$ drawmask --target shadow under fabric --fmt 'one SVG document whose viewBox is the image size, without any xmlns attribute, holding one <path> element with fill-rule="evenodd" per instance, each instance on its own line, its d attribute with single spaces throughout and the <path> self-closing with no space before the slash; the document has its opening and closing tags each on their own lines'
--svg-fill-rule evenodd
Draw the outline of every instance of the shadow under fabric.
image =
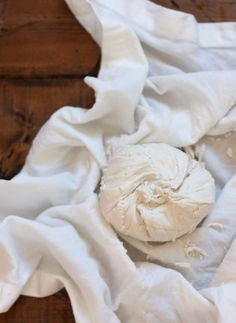
<svg viewBox="0 0 236 323">
<path fill-rule="evenodd" d="M 7 311 L 20 294 L 42 297 L 50 295 L 65 286 L 70 297 L 76 322 L 108 323 L 117 322 L 127 323 L 186 322 L 191 318 L 191 322 L 234 322 L 236 289 L 236 246 L 235 242 L 236 230 L 236 158 L 224 159 L 224 152 L 230 144 L 235 146 L 235 133 L 216 144 L 213 136 L 223 135 L 236 128 L 236 50 L 236 23 L 198 24 L 192 15 L 166 9 L 144 0 L 110 0 L 66 0 L 75 16 L 101 47 L 102 60 L 98 78 L 88 77 L 84 80 L 96 91 L 96 101 L 92 109 L 88 111 L 82 108 L 64 107 L 57 111 L 42 128 L 35 139 L 22 171 L 10 181 L 0 180 L 0 248 L 1 254 L 0 277 L 0 312 Z M 182 262 L 183 252 L 179 239 L 173 242 L 148 247 L 139 241 L 125 238 L 138 255 L 128 252 L 112 228 L 101 215 L 97 195 L 95 191 L 101 176 L 101 169 L 107 162 L 106 148 L 113 143 L 131 144 L 159 142 L 185 148 L 200 141 L 206 143 L 205 163 L 216 181 L 218 196 L 215 208 L 200 227 L 189 236 L 190 242 L 205 250 L 208 256 L 203 259 L 191 259 L 191 269 L 173 268 L 173 263 Z M 160 264 L 147 262 L 144 254 L 151 256 Z M 223 230 L 218 230 L 211 223 L 221 223 Z"/>
</svg>

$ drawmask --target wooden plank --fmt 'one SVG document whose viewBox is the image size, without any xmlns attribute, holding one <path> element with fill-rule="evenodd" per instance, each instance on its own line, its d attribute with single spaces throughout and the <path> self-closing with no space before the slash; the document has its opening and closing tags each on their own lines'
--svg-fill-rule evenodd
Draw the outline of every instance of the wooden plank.
<svg viewBox="0 0 236 323">
<path fill-rule="evenodd" d="M 63 0 L 42 0 L 33 2 L 30 0 L 19 0 L 15 1 L 10 0 L 6 1 L 2 1 L 0 7 L 0 73 L 1 77 L 44 77 L 58 75 L 83 76 L 88 74 L 95 75 L 98 68 L 100 57 L 100 52 L 98 47 L 92 39 L 70 13 Z"/>
<path fill-rule="evenodd" d="M 9 0 L 7 1 L 2 1 L 0 8 L 0 74 L 7 77 L 26 76 L 74 75 L 84 75 L 88 74 L 93 75 L 96 73 L 99 62 L 99 49 L 92 39 L 70 13 L 63 0 L 42 0 L 37 2 L 32 5 L 32 1 L 28 0 L 23 0 L 13 1 Z M 162 0 L 156 1 L 152 1 L 164 6 L 194 14 L 199 21 L 212 21 L 235 20 L 236 2 L 231 0 L 207 0 Z"/>
<path fill-rule="evenodd" d="M 55 111 L 64 105 L 79 106 L 86 108 L 91 107 L 94 101 L 93 91 L 82 80 L 78 79 L 57 78 L 55 79 L 47 79 L 43 80 L 39 79 L 13 80 L 0 80 L 0 120 L 1 124 L 0 129 L 0 178 L 9 178 L 16 174 L 23 165 L 24 161 L 34 137 L 37 132 L 42 125 L 51 115 Z"/>
<path fill-rule="evenodd" d="M 199 22 L 213 22 L 232 21 L 236 20 L 236 0 L 151 0 L 160 5 L 173 9 L 182 11 L 193 14 Z"/>
<path fill-rule="evenodd" d="M 73 323 L 75 322 L 72 311 L 70 302 L 67 294 L 64 289 L 53 296 L 51 296 L 44 298 L 20 297 L 14 305 L 14 310 L 12 310 L 8 313 L 0 314 L 0 323 Z"/>
</svg>

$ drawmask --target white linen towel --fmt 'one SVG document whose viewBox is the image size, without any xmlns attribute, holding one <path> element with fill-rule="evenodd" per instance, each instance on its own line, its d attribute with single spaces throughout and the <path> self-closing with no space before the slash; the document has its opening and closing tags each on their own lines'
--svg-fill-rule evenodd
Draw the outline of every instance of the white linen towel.
<svg viewBox="0 0 236 323">
<path fill-rule="evenodd" d="M 234 322 L 236 313 L 235 303 L 236 291 L 236 159 L 235 131 L 236 117 L 236 23 L 197 23 L 193 16 L 161 7 L 146 0 L 66 0 L 73 13 L 101 47 L 102 59 L 98 78 L 88 77 L 84 80 L 96 91 L 96 102 L 91 110 L 69 107 L 64 107 L 57 111 L 41 129 L 34 142 L 22 171 L 10 181 L 0 180 L 0 248 L 1 254 L 0 277 L 0 312 L 7 311 L 20 294 L 42 297 L 52 294 L 65 287 L 70 297 L 76 322 L 108 323 L 115 322 L 129 323 L 184 322 L 199 323 Z M 215 208 L 202 224 L 192 234 L 168 243 L 150 245 L 125 237 L 125 247 L 110 225 L 101 217 L 96 189 L 101 177 L 101 169 L 107 162 L 106 151 L 109 145 L 117 142 L 129 144 L 159 142 L 170 144 L 177 147 L 186 147 L 196 144 L 206 146 L 204 161 L 216 181 L 218 198 Z M 200 258 L 190 254 L 193 250 L 205 250 Z M 190 252 L 189 257 L 190 267 L 184 265 L 186 250 Z"/>
</svg>

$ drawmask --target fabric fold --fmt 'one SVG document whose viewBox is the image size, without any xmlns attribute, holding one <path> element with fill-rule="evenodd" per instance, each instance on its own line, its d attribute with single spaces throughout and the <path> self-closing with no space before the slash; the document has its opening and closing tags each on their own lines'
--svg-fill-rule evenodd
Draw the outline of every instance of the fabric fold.
<svg viewBox="0 0 236 323">
<path fill-rule="evenodd" d="M 54 114 L 42 128 L 35 139 L 22 171 L 10 181 L 0 180 L 0 248 L 1 252 L 0 279 L 0 312 L 7 311 L 20 294 L 42 297 L 55 293 L 62 287 L 66 288 L 70 298 L 76 322 L 108 323 L 179 322 L 234 322 L 235 313 L 234 304 L 236 279 L 231 269 L 235 267 L 235 246 L 236 228 L 235 221 L 236 161 L 234 153 L 235 124 L 236 42 L 235 23 L 209 24 L 199 24 L 192 15 L 167 9 L 145 0 L 111 0 L 65 0 L 73 14 L 101 47 L 101 64 L 98 77 L 86 77 L 85 82 L 95 90 L 96 102 L 90 111 L 79 107 L 63 107 Z M 171 243 L 147 245 L 119 236 L 101 215 L 97 195 L 103 167 L 107 164 L 109 147 L 113 145 L 151 143 L 162 142 L 181 148 L 201 144 L 207 145 L 204 162 L 216 180 L 218 199 L 214 209 L 194 232 Z M 191 266 L 186 266 L 186 249 L 191 252 L 202 249 L 206 252 L 201 260 L 190 257 Z"/>
</svg>

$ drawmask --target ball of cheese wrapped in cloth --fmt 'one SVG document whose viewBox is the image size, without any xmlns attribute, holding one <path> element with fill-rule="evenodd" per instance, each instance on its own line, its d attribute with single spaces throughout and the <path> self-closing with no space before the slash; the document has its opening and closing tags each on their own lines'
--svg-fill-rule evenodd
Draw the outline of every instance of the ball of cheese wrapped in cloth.
<svg viewBox="0 0 236 323">
<path fill-rule="evenodd" d="M 102 179 L 100 191 L 100 208 L 103 215 L 106 219 L 118 232 L 143 241 L 150 241 L 163 242 L 173 240 L 189 232 L 192 232 L 196 227 L 209 212 L 213 206 L 215 197 L 215 190 L 214 181 L 210 173 L 195 160 L 191 159 L 185 152 L 166 144 L 141 144 L 139 145 L 125 145 L 117 147 L 112 154 Z"/>
</svg>

